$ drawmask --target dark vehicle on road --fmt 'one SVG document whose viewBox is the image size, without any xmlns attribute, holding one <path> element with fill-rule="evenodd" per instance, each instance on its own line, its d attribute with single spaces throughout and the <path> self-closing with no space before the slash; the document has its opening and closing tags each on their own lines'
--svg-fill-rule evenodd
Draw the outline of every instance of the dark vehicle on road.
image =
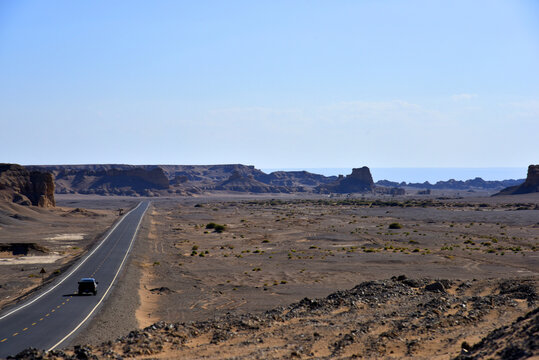
<svg viewBox="0 0 539 360">
<path fill-rule="evenodd" d="M 97 286 L 98 282 L 96 282 L 94 278 L 82 278 L 78 283 L 78 294 L 81 295 L 85 293 L 93 293 L 93 295 L 97 295 Z"/>
</svg>

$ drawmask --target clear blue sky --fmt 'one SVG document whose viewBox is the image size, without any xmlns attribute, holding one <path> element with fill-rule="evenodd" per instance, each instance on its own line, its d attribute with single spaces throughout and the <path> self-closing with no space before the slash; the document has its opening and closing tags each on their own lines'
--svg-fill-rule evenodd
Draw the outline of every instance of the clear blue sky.
<svg viewBox="0 0 539 360">
<path fill-rule="evenodd" d="M 203 164 L 236 163 L 252 164 L 260 168 L 381 167 L 522 167 L 539 162 L 539 1 L 434 1 L 394 1 L 386 0 L 342 1 L 48 1 L 0 0 L 0 162 L 31 164 L 110 163 L 153 164 Z"/>
</svg>

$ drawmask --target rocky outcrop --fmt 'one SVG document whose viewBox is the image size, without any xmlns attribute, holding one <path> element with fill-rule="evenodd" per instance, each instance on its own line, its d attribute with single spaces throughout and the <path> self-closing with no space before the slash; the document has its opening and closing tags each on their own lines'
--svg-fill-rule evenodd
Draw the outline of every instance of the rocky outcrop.
<svg viewBox="0 0 539 360">
<path fill-rule="evenodd" d="M 268 185 L 261 182 L 257 180 L 251 175 L 243 174 L 239 171 L 234 171 L 234 173 L 226 180 L 216 186 L 215 190 L 224 190 L 241 192 L 264 193 L 277 193 L 290 192 L 284 187 L 280 187 Z"/>
<path fill-rule="evenodd" d="M 145 168 L 136 166 L 124 165 L 118 165 L 118 168 L 111 165 L 64 165 L 66 166 L 32 166 L 31 169 L 46 169 L 55 173 L 56 177 L 56 187 L 58 193 L 73 193 L 88 194 L 111 195 L 138 195 L 153 196 L 155 190 L 165 190 L 169 188 L 169 180 L 162 168 L 154 166 Z"/>
<path fill-rule="evenodd" d="M 497 195 L 508 195 L 523 194 L 539 192 L 539 165 L 529 165 L 528 170 L 527 177 L 525 181 L 521 185 L 509 187 L 501 191 Z"/>
<path fill-rule="evenodd" d="M 22 166 L 15 164 L 0 164 L 0 192 L 3 199 L 27 206 L 31 205 L 43 207 L 51 207 L 55 206 L 54 191 L 55 187 L 53 174 L 39 171 L 30 171 Z"/>
<path fill-rule="evenodd" d="M 374 189 L 374 183 L 369 168 L 365 166 L 361 168 L 354 168 L 351 174 L 344 177 L 340 176 L 335 182 L 317 187 L 317 191 L 323 193 L 355 193 L 372 192 Z"/>
</svg>

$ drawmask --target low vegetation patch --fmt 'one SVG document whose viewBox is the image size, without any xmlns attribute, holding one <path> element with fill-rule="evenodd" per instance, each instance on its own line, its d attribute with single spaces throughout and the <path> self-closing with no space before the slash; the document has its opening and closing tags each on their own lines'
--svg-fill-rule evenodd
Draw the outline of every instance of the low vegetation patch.
<svg viewBox="0 0 539 360">
<path fill-rule="evenodd" d="M 402 227 L 403 226 L 399 223 L 396 222 L 394 223 L 389 224 L 388 228 L 391 229 L 401 229 Z"/>
<path fill-rule="evenodd" d="M 211 222 L 206 225 L 206 229 L 212 229 L 216 232 L 218 233 L 222 233 L 226 228 L 226 225 L 217 224 L 213 222 Z"/>
</svg>

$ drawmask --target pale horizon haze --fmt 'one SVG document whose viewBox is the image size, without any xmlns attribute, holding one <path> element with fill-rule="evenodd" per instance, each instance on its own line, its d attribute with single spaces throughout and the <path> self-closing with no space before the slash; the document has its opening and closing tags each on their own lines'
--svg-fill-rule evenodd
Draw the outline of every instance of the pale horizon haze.
<svg viewBox="0 0 539 360">
<path fill-rule="evenodd" d="M 0 162 L 27 164 L 210 164 L 233 163 L 251 164 L 259 168 L 348 168 L 366 166 L 373 168 L 524 168 L 539 161 L 539 2 L 535 1 L 202 1 L 46 1 L 0 0 Z"/>
</svg>

